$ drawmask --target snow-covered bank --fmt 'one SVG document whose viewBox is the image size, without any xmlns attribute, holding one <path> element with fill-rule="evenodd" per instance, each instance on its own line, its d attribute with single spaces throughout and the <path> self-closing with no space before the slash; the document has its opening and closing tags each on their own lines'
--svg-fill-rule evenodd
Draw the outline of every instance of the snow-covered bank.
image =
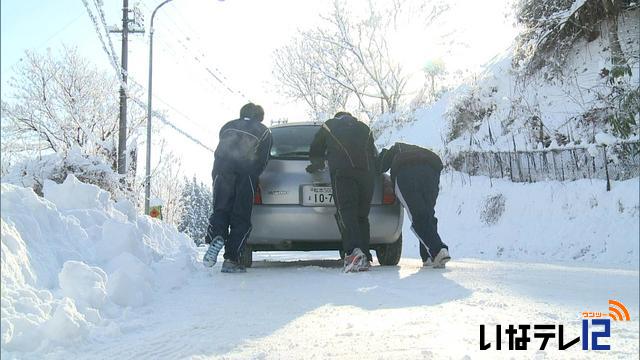
<svg viewBox="0 0 640 360">
<path fill-rule="evenodd" d="M 445 173 L 441 178 L 441 189 L 436 209 L 440 234 L 451 249 L 452 256 L 491 259 L 504 259 L 543 262 L 573 262 L 617 268 L 637 268 L 639 263 L 640 207 L 639 178 L 612 183 L 612 190 L 607 193 L 605 180 L 582 180 L 571 182 L 513 183 L 507 180 L 491 179 L 484 177 L 470 177 L 461 173 Z M 403 256 L 419 257 L 417 241 L 409 240 L 410 228 L 407 220 L 404 229 L 405 239 Z"/>
<path fill-rule="evenodd" d="M 137 216 L 132 204 L 126 201 L 114 203 L 107 192 L 95 186 L 81 183 L 71 174 L 62 185 L 47 180 L 44 185 L 44 200 L 29 189 L 2 183 L 2 324 L 1 335 L 2 357 L 12 352 L 44 352 L 58 346 L 66 347 L 81 339 L 102 334 L 116 335 L 120 332 L 117 319 L 125 315 L 129 308 L 144 305 L 159 293 L 182 285 L 194 268 L 195 252 L 192 241 L 172 227 L 144 216 Z"/>
</svg>

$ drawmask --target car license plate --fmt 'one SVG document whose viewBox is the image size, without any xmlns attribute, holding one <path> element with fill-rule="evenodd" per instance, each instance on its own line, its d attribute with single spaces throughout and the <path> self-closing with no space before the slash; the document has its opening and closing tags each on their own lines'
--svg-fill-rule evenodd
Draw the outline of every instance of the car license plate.
<svg viewBox="0 0 640 360">
<path fill-rule="evenodd" d="M 303 195 L 302 201 L 302 205 L 307 206 L 334 206 L 334 200 L 332 191 L 332 187 L 322 186 L 313 186 L 307 185 L 303 187 L 302 195 Z"/>
</svg>

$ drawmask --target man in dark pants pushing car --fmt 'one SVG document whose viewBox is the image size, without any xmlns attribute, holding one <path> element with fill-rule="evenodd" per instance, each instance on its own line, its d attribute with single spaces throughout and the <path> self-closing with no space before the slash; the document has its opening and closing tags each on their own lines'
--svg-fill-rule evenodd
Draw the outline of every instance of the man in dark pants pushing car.
<svg viewBox="0 0 640 360">
<path fill-rule="evenodd" d="M 448 248 L 442 241 L 437 230 L 437 219 L 435 215 L 435 206 L 439 190 L 439 180 L 443 165 L 438 155 L 427 149 L 414 145 L 397 142 L 389 149 L 383 149 L 378 158 L 381 172 L 385 172 L 391 169 L 391 178 L 395 185 L 396 194 L 409 216 L 412 223 L 412 229 L 420 242 L 420 253 L 424 267 L 443 268 L 450 259 Z"/>
<path fill-rule="evenodd" d="M 220 131 L 218 145 L 215 151 L 215 159 L 212 173 L 213 185 L 213 212 L 210 217 L 205 241 L 210 245 L 203 258 L 203 263 L 207 268 L 216 265 L 218 254 L 225 247 L 224 260 L 221 271 L 227 273 L 242 273 L 247 271 L 240 260 L 245 250 L 247 240 L 252 229 L 251 222 L 252 209 L 258 178 L 265 168 L 267 164 L 272 143 L 272 136 L 270 130 L 261 123 L 264 118 L 264 111 L 262 107 L 249 102 L 240 109 L 240 119 L 233 120 L 224 125 Z"/>
<path fill-rule="evenodd" d="M 370 254 L 369 250 L 370 234 L 369 214 L 371 199 L 373 194 L 377 152 L 370 128 L 347 112 L 338 112 L 333 118 L 326 121 L 316 134 L 310 148 L 310 158 L 311 164 L 306 168 L 307 172 L 312 173 L 324 169 L 325 158 L 328 163 L 330 172 L 333 192 L 337 210 L 336 217 L 337 224 L 342 236 L 343 246 L 345 253 L 344 272 L 356 272 L 369 270 L 370 264 Z"/>
</svg>

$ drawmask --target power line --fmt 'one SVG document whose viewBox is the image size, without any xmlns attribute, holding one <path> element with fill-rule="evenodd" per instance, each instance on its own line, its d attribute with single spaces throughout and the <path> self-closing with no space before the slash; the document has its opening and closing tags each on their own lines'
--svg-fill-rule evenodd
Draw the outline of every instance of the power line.
<svg viewBox="0 0 640 360">
<path fill-rule="evenodd" d="M 83 14 L 81 12 L 80 14 L 70 21 L 48 38 L 39 45 L 36 47 L 39 48 L 46 44 L 50 41 L 55 37 L 64 31 L 81 18 Z"/>
<path fill-rule="evenodd" d="M 245 93 L 240 90 L 236 90 L 231 86 L 227 84 L 228 80 L 217 67 L 213 66 L 213 70 L 206 64 L 202 62 L 201 58 L 208 58 L 206 52 L 202 50 L 201 44 L 193 45 L 199 48 L 195 51 L 184 41 L 176 37 L 176 39 L 186 52 L 190 53 L 197 64 L 201 66 L 209 76 L 210 76 L 226 90 L 233 95 L 239 96 L 245 100 L 250 99 Z M 195 39 L 195 41 L 199 42 L 198 37 L 188 33 L 175 21 L 171 15 L 165 13 L 165 16 L 184 37 L 186 41 L 191 41 L 191 39 Z M 179 12 L 174 4 L 168 4 L 175 10 Z M 188 21 L 184 23 L 188 25 Z"/>
<path fill-rule="evenodd" d="M 61 27 L 59 30 L 57 30 L 50 36 L 32 49 L 35 50 L 39 49 L 43 46 L 49 43 L 51 40 L 64 31 L 68 28 L 83 16 L 82 12 L 80 14 Z M 12 68 L 22 61 L 23 61 L 23 57 L 21 56 L 18 60 L 14 62 L 8 67 L 7 66 L 8 69 Z"/>
<path fill-rule="evenodd" d="M 196 121 L 192 119 L 187 115 L 173 106 L 168 102 L 160 97 L 154 94 L 153 93 L 153 98 L 159 101 L 171 109 L 183 118 L 188 121 L 199 129 L 205 132 L 210 132 L 210 129 L 205 128 L 201 124 Z M 136 85 L 141 87 L 143 89 L 142 85 L 134 81 L 133 82 L 137 84 Z"/>
<path fill-rule="evenodd" d="M 116 72 L 117 78 L 129 98 L 137 105 L 146 110 L 146 103 L 140 100 L 135 97 L 131 96 L 128 85 L 123 80 L 121 76 L 122 72 L 117 63 L 117 59 L 114 53 L 110 52 L 100 30 L 100 26 L 98 21 L 93 13 L 90 9 L 87 0 L 82 0 L 85 7 L 94 27 L 102 46 L 103 50 L 107 55 L 113 68 Z M 198 145 L 211 152 L 215 151 L 188 133 L 166 119 L 164 115 L 156 111 L 152 111 L 152 116 L 156 118 L 179 133 Z M 105 31 L 108 34 L 106 26 L 106 22 L 102 22 L 102 26 Z M 112 44 L 110 47 L 113 48 Z"/>
<path fill-rule="evenodd" d="M 197 139 L 168 120 L 166 118 L 163 114 L 156 111 L 152 111 L 152 116 L 182 135 L 184 136 L 196 144 L 202 147 L 212 153 L 214 152 L 214 150 Z M 134 103 L 144 109 L 147 107 L 146 103 L 142 101 L 135 98 L 130 98 Z"/>
<path fill-rule="evenodd" d="M 110 63 L 116 72 L 118 80 L 122 83 L 121 73 L 121 69 L 119 68 L 117 58 L 115 57 L 115 53 L 111 53 L 109 50 L 101 32 L 99 23 L 89 6 L 87 0 L 82 0 L 84 6 L 94 26 L 95 31 L 102 46 L 103 50 L 107 55 Z M 106 25 L 103 25 L 104 30 L 108 38 L 108 30 L 106 29 Z"/>
<path fill-rule="evenodd" d="M 114 59 L 119 72 L 123 72 L 122 73 L 121 77 L 125 76 L 125 72 L 121 67 L 117 66 L 118 61 L 114 46 L 110 36 L 109 35 L 109 31 L 107 26 L 105 16 L 101 4 L 98 3 L 98 0 L 94 0 L 94 5 L 96 8 L 100 18 L 101 24 L 106 33 L 106 36 L 110 51 Z"/>
<path fill-rule="evenodd" d="M 163 46 L 159 50 L 166 52 L 174 58 L 173 63 L 178 66 L 182 67 L 183 71 L 186 71 L 187 73 L 193 81 L 197 81 L 203 88 L 215 94 L 217 94 L 220 88 L 212 82 L 199 75 L 194 72 L 201 70 L 196 67 L 185 67 L 183 62 L 192 60 L 189 57 L 184 55 L 184 52 L 179 52 L 175 50 L 173 45 L 166 40 L 161 37 L 156 38 Z"/>
<path fill-rule="evenodd" d="M 153 93 L 153 98 L 159 101 L 180 115 L 186 120 L 197 127 L 209 133 L 211 130 L 207 128 L 203 127 L 201 123 L 192 119 L 181 111 L 159 96 Z M 162 38 L 158 38 L 159 42 L 164 45 L 161 50 L 169 53 L 169 55 L 173 56 L 175 65 L 179 65 L 181 60 L 184 59 L 188 60 L 190 58 L 183 56 L 185 55 L 181 56 L 173 49 L 172 45 Z M 204 88 L 210 90 L 215 91 L 217 90 L 213 84 L 202 79 L 202 77 L 194 75 L 190 70 L 189 66 L 186 70 L 193 79 L 201 84 Z M 146 89 L 143 85 L 136 81 L 132 80 L 133 83 L 141 89 Z"/>
</svg>

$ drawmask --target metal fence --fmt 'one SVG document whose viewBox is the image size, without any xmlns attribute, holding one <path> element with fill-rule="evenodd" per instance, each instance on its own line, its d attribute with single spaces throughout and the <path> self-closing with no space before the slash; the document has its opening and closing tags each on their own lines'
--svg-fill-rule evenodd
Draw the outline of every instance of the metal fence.
<svg viewBox="0 0 640 360">
<path fill-rule="evenodd" d="M 556 149 L 546 149 L 526 151 L 484 152 L 460 152 L 450 160 L 449 165 L 455 170 L 461 171 L 471 175 L 482 175 L 494 178 L 507 178 L 515 182 L 533 182 L 549 180 L 556 180 L 561 181 L 583 179 L 607 179 L 607 190 L 610 190 L 610 180 L 624 180 L 640 176 L 640 141 L 630 141 L 611 145 L 599 145 L 594 148 L 582 147 L 575 147 Z"/>
</svg>

